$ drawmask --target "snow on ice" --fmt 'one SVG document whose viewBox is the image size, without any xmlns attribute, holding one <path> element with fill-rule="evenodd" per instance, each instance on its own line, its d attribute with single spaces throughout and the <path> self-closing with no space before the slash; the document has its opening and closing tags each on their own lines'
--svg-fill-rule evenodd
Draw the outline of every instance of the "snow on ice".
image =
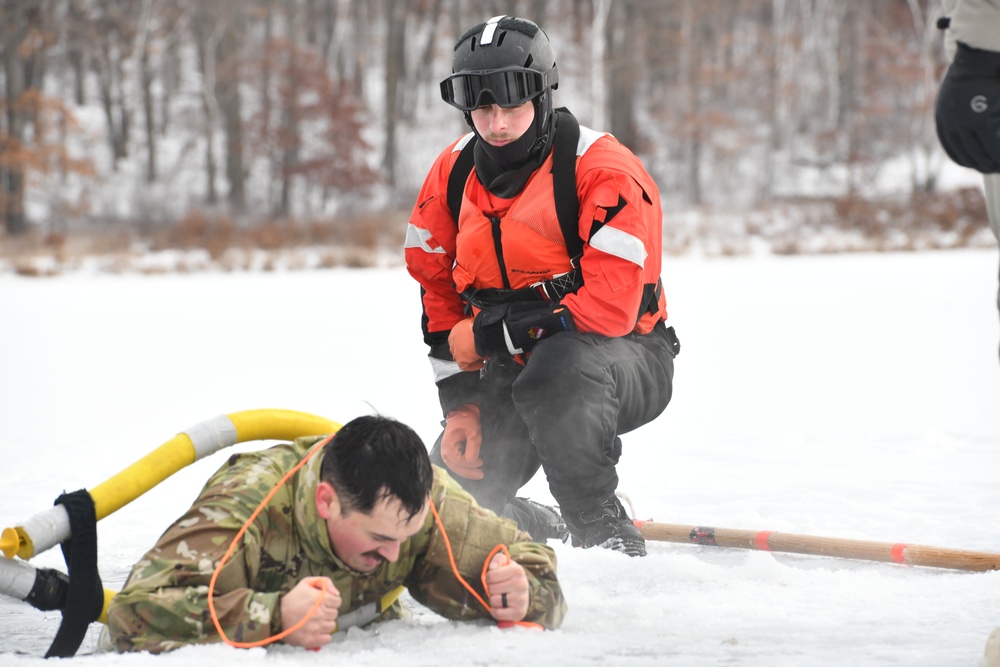
<svg viewBox="0 0 1000 667">
<path fill-rule="evenodd" d="M 996 250 L 897 254 L 664 260 L 670 314 L 681 339 L 673 402 L 659 420 L 625 437 L 620 481 L 642 517 L 673 523 L 784 532 L 1000 552 L 1000 377 Z M 298 409 L 342 422 L 373 410 L 406 421 L 432 443 L 440 416 L 419 327 L 418 289 L 402 268 L 305 272 L 114 277 L 85 274 L 39 280 L 0 275 L 0 450 L 3 460 L 1 527 L 11 526 L 50 506 L 59 493 L 96 486 L 189 426 L 220 414 L 263 408 Z M 649 557 L 635 560 L 602 550 L 581 550 L 555 543 L 570 611 L 562 630 L 546 632 L 447 622 L 404 598 L 410 618 L 346 632 L 316 654 L 283 647 L 243 651 L 222 646 L 192 647 L 162 656 L 97 654 L 95 625 L 74 662 L 85 665 L 200 667 L 206 663 L 400 665 L 978 665 L 988 633 L 1000 623 L 1000 575 L 666 543 L 649 543 Z M 220 453 L 186 468 L 98 525 L 102 577 L 108 588 L 120 588 L 131 565 L 184 509 L 227 454 Z M 41 665 L 60 618 L 5 597 L 0 600 L 0 664 Z M 35 566 L 65 569 L 57 548 L 33 559 Z M 552 500 L 541 477 L 524 490 L 541 501 Z M 253 449 L 267 443 L 244 443 L 232 449 Z"/>
</svg>

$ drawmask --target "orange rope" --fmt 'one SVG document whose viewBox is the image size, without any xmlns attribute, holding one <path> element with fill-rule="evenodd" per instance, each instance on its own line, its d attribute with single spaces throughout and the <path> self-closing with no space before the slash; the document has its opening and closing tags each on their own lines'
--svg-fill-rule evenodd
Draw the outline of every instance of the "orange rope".
<svg viewBox="0 0 1000 667">
<path fill-rule="evenodd" d="M 240 529 L 213 573 L 208 586 L 208 606 L 211 618 L 217 632 L 226 644 L 238 648 L 252 648 L 265 646 L 282 639 L 302 628 L 319 607 L 325 594 L 325 587 L 317 581 L 313 586 L 322 591 L 313 606 L 297 623 L 275 635 L 252 642 L 240 642 L 230 639 L 225 633 L 217 614 L 214 602 L 214 593 L 217 580 L 220 573 L 249 527 L 278 491 L 303 465 L 333 437 L 333 433 L 316 444 L 304 458 L 282 478 L 263 500 Z M 461 575 L 457 567 L 449 539 L 432 500 L 429 500 L 430 507 L 445 544 L 452 570 L 459 582 L 490 612 L 491 607 L 468 583 Z M 484 591 L 489 595 L 489 589 L 486 579 L 489 564 L 495 554 L 502 550 L 510 563 L 510 553 L 505 545 L 499 544 L 493 549 L 485 560 L 481 576 Z M 522 621 L 498 621 L 500 627 L 520 626 L 543 629 L 539 624 Z"/>
<path fill-rule="evenodd" d="M 436 522 L 442 536 L 453 572 L 458 580 L 489 612 L 493 609 L 461 575 L 456 564 L 451 544 L 433 501 L 430 501 L 430 506 Z M 499 543 L 490 553 L 485 560 L 481 576 L 481 582 L 488 597 L 490 595 L 486 577 L 489 565 L 494 555 L 501 550 L 506 554 L 508 564 L 511 561 L 509 551 L 505 545 Z M 539 624 L 523 621 L 497 621 L 500 627 L 520 626 L 541 629 L 545 629 Z"/>
<path fill-rule="evenodd" d="M 208 588 L 208 605 L 212 621 L 218 633 L 225 643 L 236 648 L 252 648 L 264 646 L 284 638 L 300 629 L 316 611 L 323 600 L 326 589 L 317 583 L 316 588 L 320 589 L 321 593 L 313 606 L 300 621 L 279 633 L 261 640 L 250 642 L 240 642 L 229 639 L 226 635 L 218 618 L 214 602 L 214 590 L 219 574 L 249 527 L 281 487 L 318 451 L 333 438 L 333 433 L 316 444 L 304 458 L 280 480 L 276 486 L 272 489 L 245 523 L 232 541 L 227 551 L 213 573 Z"/>
</svg>

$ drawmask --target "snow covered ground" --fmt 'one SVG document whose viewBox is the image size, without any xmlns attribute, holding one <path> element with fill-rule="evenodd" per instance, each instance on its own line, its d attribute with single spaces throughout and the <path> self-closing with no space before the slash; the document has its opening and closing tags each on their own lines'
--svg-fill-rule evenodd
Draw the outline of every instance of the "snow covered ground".
<svg viewBox="0 0 1000 667">
<path fill-rule="evenodd" d="M 664 269 L 671 315 L 682 340 L 674 401 L 659 420 L 627 436 L 620 476 L 641 517 L 663 522 L 786 532 L 1000 552 L 1000 377 L 996 250 L 780 258 L 668 259 Z M 296 409 L 341 421 L 375 410 L 412 424 L 428 442 L 436 436 L 439 414 L 420 333 L 417 288 L 401 268 L 312 272 L 111 277 L 83 274 L 42 280 L 0 275 L 0 456 L 0 527 L 11 526 L 48 507 L 61 492 L 94 487 L 184 429 L 216 415 L 261 408 Z M 483 665 L 978 665 L 989 630 L 1000 624 L 1000 572 L 972 573 L 805 556 L 651 542 L 645 560 L 555 544 L 570 611 L 562 630 L 546 632 L 449 623 L 408 602 L 412 618 L 345 633 L 321 652 L 193 647 L 160 657 L 95 654 L 97 624 L 72 664 L 180 667 L 220 664 Z M 102 574 L 106 587 L 120 588 L 130 566 L 184 509 L 226 454 L 190 466 L 98 525 Z M 0 600 L 0 665 L 41 665 L 60 618 L 5 597 Z M 32 560 L 39 567 L 64 567 L 57 548 Z M 526 490 L 540 500 L 550 499 L 542 478 Z"/>
</svg>

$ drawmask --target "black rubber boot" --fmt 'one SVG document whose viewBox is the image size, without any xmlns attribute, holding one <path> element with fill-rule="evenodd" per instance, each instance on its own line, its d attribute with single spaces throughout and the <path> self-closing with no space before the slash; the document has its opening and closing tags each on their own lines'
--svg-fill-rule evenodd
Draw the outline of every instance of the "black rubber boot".
<svg viewBox="0 0 1000 667">
<path fill-rule="evenodd" d="M 572 544 L 583 548 L 600 547 L 622 552 L 633 557 L 646 555 L 645 541 L 641 533 L 627 513 L 616 496 L 612 496 L 594 508 L 574 513 L 566 513 L 564 516 L 572 538 Z"/>
<path fill-rule="evenodd" d="M 543 543 L 549 539 L 555 539 L 564 542 L 569 541 L 569 531 L 566 523 L 557 507 L 551 507 L 526 498 L 516 497 L 504 509 L 502 515 L 515 520 L 521 530 L 529 533 L 534 541 Z"/>
</svg>

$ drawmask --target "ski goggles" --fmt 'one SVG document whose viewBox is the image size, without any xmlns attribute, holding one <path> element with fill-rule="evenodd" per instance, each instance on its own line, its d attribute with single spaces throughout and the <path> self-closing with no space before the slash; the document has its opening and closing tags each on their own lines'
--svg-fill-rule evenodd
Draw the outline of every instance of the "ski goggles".
<svg viewBox="0 0 1000 667">
<path fill-rule="evenodd" d="M 463 111 L 471 111 L 481 106 L 494 103 L 504 108 L 512 108 L 520 105 L 539 95 L 547 88 L 556 86 L 557 80 L 550 80 L 550 76 L 555 77 L 554 69 L 544 73 L 521 67 L 509 67 L 500 69 L 460 72 L 452 75 L 440 83 L 442 99 L 449 104 Z"/>
</svg>

